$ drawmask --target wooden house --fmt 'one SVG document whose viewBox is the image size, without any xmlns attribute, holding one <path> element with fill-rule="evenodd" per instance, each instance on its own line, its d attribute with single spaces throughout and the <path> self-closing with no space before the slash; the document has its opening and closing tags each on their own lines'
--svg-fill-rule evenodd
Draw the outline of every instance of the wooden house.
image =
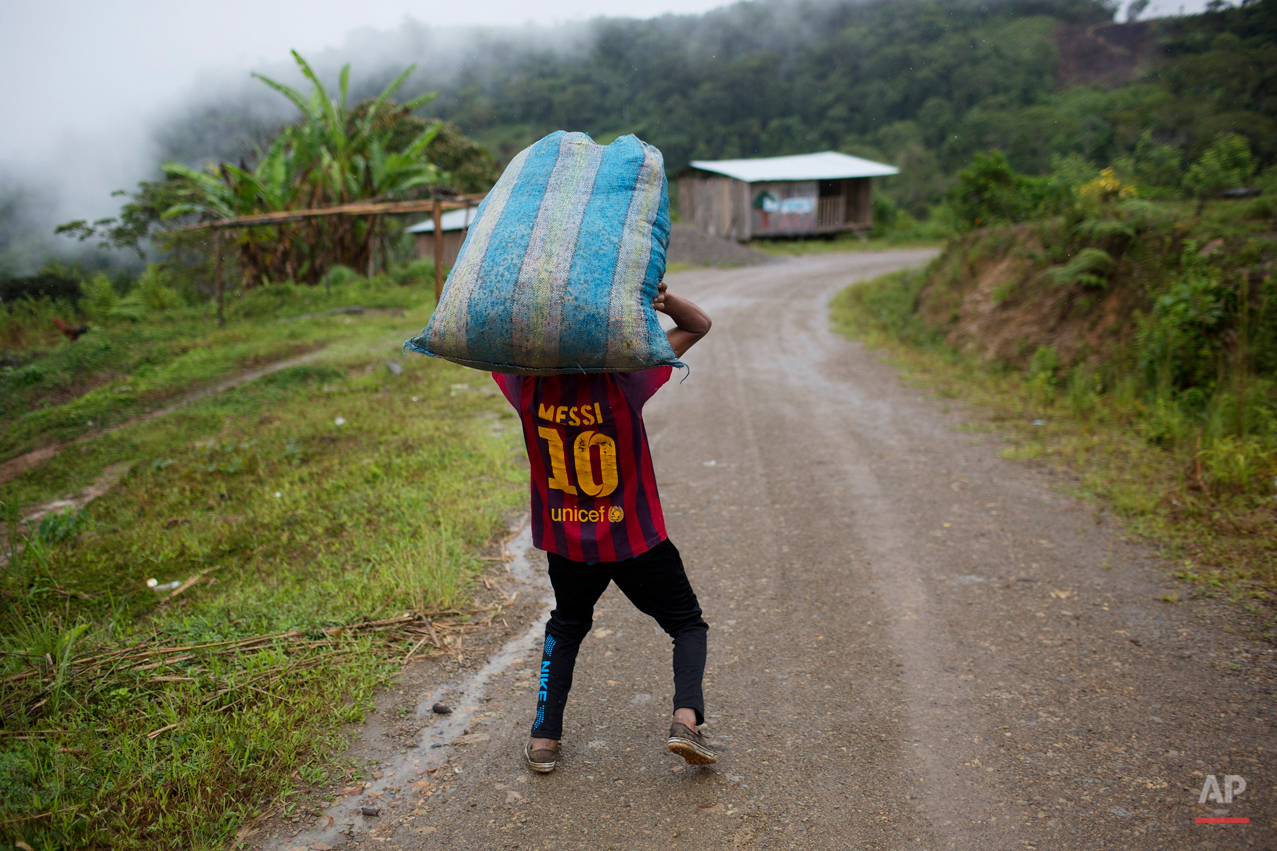
<svg viewBox="0 0 1277 851">
<path fill-rule="evenodd" d="M 455 263 L 470 226 L 474 222 L 478 208 L 470 207 L 441 213 L 442 252 L 441 267 L 451 268 Z M 419 259 L 434 259 L 434 222 L 432 217 L 405 229 L 414 235 L 416 254 Z"/>
<path fill-rule="evenodd" d="M 711 234 L 744 242 L 756 237 L 810 235 L 869 229 L 873 225 L 871 179 L 898 174 L 896 167 L 832 151 L 816 153 L 781 157 L 692 162 L 678 177 L 678 209 L 683 222 Z"/>
</svg>

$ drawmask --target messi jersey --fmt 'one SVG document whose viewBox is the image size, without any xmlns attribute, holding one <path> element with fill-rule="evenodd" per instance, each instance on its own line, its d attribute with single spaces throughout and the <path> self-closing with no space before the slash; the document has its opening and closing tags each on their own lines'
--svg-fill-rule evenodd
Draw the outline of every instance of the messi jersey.
<svg viewBox="0 0 1277 851">
<path fill-rule="evenodd" d="M 493 373 L 496 383 L 520 415 L 531 469 L 531 511 L 533 540 L 536 547 L 578 562 L 621 561 L 646 552 L 667 538 L 641 409 L 647 400 L 669 379 L 673 368 L 666 366 L 630 373 L 596 373 L 534 377 Z"/>
</svg>

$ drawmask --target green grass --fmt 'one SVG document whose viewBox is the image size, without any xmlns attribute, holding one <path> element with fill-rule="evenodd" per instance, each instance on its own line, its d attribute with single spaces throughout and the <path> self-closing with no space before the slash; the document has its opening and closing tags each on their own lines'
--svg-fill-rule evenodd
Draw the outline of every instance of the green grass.
<svg viewBox="0 0 1277 851">
<path fill-rule="evenodd" d="M 913 311 L 927 272 L 901 272 L 843 289 L 830 304 L 834 329 L 886 352 L 908 381 L 942 397 L 957 398 L 985 414 L 1010 444 L 1004 457 L 1044 464 L 1072 475 L 1076 493 L 1104 504 L 1123 517 L 1131 530 L 1158 543 L 1180 567 L 1176 575 L 1196 583 L 1200 594 L 1226 593 L 1265 611 L 1277 590 L 1277 493 L 1270 488 L 1277 473 L 1272 451 L 1255 442 L 1221 437 L 1209 450 L 1189 439 L 1170 443 L 1163 438 L 1167 429 L 1185 428 L 1182 413 L 1153 397 L 1136 395 L 1132 382 L 1119 381 L 1102 393 L 1083 369 L 1074 370 L 1065 381 L 1056 382 L 1045 368 L 1017 372 L 1005 365 L 982 363 L 953 349 Z M 1226 412 L 1233 403 L 1228 393 L 1220 393 L 1214 403 Z"/>
<path fill-rule="evenodd" d="M 679 262 L 677 263 L 668 263 L 664 272 L 668 275 L 678 272 L 704 268 L 695 264 L 686 262 Z"/>
<path fill-rule="evenodd" d="M 941 248 L 945 240 L 938 238 L 906 236 L 894 236 L 862 239 L 852 233 L 843 233 L 832 237 L 788 238 L 760 238 L 750 241 L 749 247 L 774 256 L 787 257 L 812 254 L 866 251 L 879 251 L 891 249 L 920 248 Z"/>
<path fill-rule="evenodd" d="M 369 280 L 354 274 L 336 275 L 332 289 L 284 284 L 259 287 L 228 302 L 226 326 L 219 328 L 210 305 L 151 310 L 131 319 L 113 315 L 64 317 L 75 323 L 86 321 L 92 328 L 75 343 L 64 340 L 50 324 L 60 305 L 42 302 L 11 305 L 0 309 L 0 324 L 8 324 L 7 338 L 24 344 L 6 348 L 10 363 L 0 370 L 0 460 L 117 424 L 225 376 L 361 337 L 376 325 L 344 314 L 287 321 L 301 315 L 357 305 L 373 311 L 389 312 L 418 309 L 431 302 L 431 269 L 410 267 L 403 271 Z"/>
<path fill-rule="evenodd" d="M 34 848 L 215 848 L 299 780 L 320 782 L 343 745 L 339 729 L 364 715 L 375 687 L 395 672 L 409 645 L 403 634 L 362 625 L 407 613 L 464 609 L 479 557 L 522 498 L 516 421 L 485 375 L 426 358 L 399 359 L 399 343 L 423 326 L 431 304 L 416 292 L 407 315 L 335 316 L 302 323 L 244 320 L 224 330 L 267 350 L 299 329 L 303 339 L 326 346 L 320 357 L 67 450 L 4 488 L 8 508 L 75 493 L 112 465 L 129 465 L 122 481 L 79 516 L 62 516 L 14 534 L 26 544 L 5 569 L 0 587 L 0 837 Z M 171 602 L 147 586 L 150 579 L 194 583 Z M 218 645 L 162 655 L 157 649 Z M 405 366 L 399 377 L 386 368 L 388 359 Z M 208 378 L 220 367 L 193 371 Z"/>
</svg>

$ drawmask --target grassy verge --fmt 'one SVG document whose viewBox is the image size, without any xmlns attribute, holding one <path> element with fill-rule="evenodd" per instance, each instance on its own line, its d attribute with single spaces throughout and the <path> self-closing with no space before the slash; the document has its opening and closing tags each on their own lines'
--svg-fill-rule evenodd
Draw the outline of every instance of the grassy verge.
<svg viewBox="0 0 1277 851">
<path fill-rule="evenodd" d="M 515 422 L 485 376 L 439 361 L 411 358 L 397 376 L 385 364 L 398 355 L 398 342 L 423 325 L 428 305 L 405 316 L 328 317 L 304 332 L 329 344 L 322 357 L 68 450 L 5 489 L 10 514 L 31 501 L 74 492 L 111 465 L 129 465 L 119 484 L 83 512 L 56 515 L 29 532 L 11 523 L 13 549 L 0 588 L 0 837 L 35 848 L 209 848 L 223 846 L 242 823 L 288 787 L 292 777 L 321 782 L 327 758 L 343 745 L 335 731 L 364 714 L 375 685 L 391 674 L 416 638 L 398 628 L 409 611 L 466 620 L 467 586 L 479 567 L 477 553 L 501 528 L 501 516 L 518 505 L 522 475 L 515 461 Z M 147 587 L 151 580 L 183 583 L 175 598 Z M 266 340 L 284 332 L 273 324 L 240 332 Z"/>
<path fill-rule="evenodd" d="M 945 244 L 942 238 L 902 236 L 896 237 L 881 237 L 862 239 L 852 233 L 843 233 L 833 237 L 791 238 L 761 238 L 750 241 L 749 247 L 774 256 L 787 257 L 814 254 L 916 248 L 940 248 Z"/>
<path fill-rule="evenodd" d="M 74 343 L 64 340 L 51 323 L 61 305 L 43 300 L 8 306 L 0 314 L 0 325 L 12 325 L 10 337 L 21 337 L 28 344 L 5 351 L 6 364 L 0 371 L 0 461 L 51 443 L 66 441 L 114 425 L 230 375 L 359 337 L 370 326 L 340 314 L 301 319 L 304 315 L 359 306 L 373 312 L 420 310 L 431 301 L 432 266 L 416 264 L 370 280 L 354 274 L 334 275 L 329 287 L 300 286 L 288 283 L 259 287 L 230 301 L 224 327 L 218 327 L 210 305 L 143 308 L 88 317 L 91 329 Z M 87 317 L 71 316 L 72 323 Z"/>
<path fill-rule="evenodd" d="M 918 293 L 927 279 L 924 272 L 902 272 L 846 288 L 831 303 L 831 316 L 836 330 L 886 352 L 910 382 L 926 387 L 942 398 L 956 398 L 989 415 L 991 422 L 1012 444 L 1003 455 L 1072 472 L 1078 494 L 1101 501 L 1125 519 L 1130 529 L 1162 545 L 1178 566 L 1177 576 L 1194 583 L 1198 594 L 1223 594 L 1269 616 L 1277 583 L 1277 496 L 1200 486 L 1204 477 L 1225 480 L 1230 460 L 1217 448 L 1214 456 L 1175 443 L 1169 448 L 1155 439 L 1167 414 L 1156 399 L 1140 399 L 1120 382 L 1112 392 L 1099 393 L 1082 372 L 1059 387 L 1044 369 L 1023 374 L 955 351 L 915 313 Z"/>
</svg>

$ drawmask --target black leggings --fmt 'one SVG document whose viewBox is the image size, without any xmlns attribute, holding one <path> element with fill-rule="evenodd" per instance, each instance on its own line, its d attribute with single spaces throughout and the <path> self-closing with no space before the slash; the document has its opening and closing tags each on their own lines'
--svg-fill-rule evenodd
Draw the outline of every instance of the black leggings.
<svg viewBox="0 0 1277 851">
<path fill-rule="evenodd" d="M 548 621 L 539 678 L 538 702 L 532 737 L 560 740 L 563 712 L 572 683 L 574 667 L 580 643 L 591 629 L 594 605 L 612 580 L 639 610 L 652 617 L 673 638 L 674 709 L 693 708 L 698 724 L 704 722 L 702 682 L 706 661 L 706 640 L 708 628 L 675 546 L 667 539 L 647 552 L 625 561 L 588 564 L 548 553 L 549 575 L 557 601 Z"/>
</svg>

